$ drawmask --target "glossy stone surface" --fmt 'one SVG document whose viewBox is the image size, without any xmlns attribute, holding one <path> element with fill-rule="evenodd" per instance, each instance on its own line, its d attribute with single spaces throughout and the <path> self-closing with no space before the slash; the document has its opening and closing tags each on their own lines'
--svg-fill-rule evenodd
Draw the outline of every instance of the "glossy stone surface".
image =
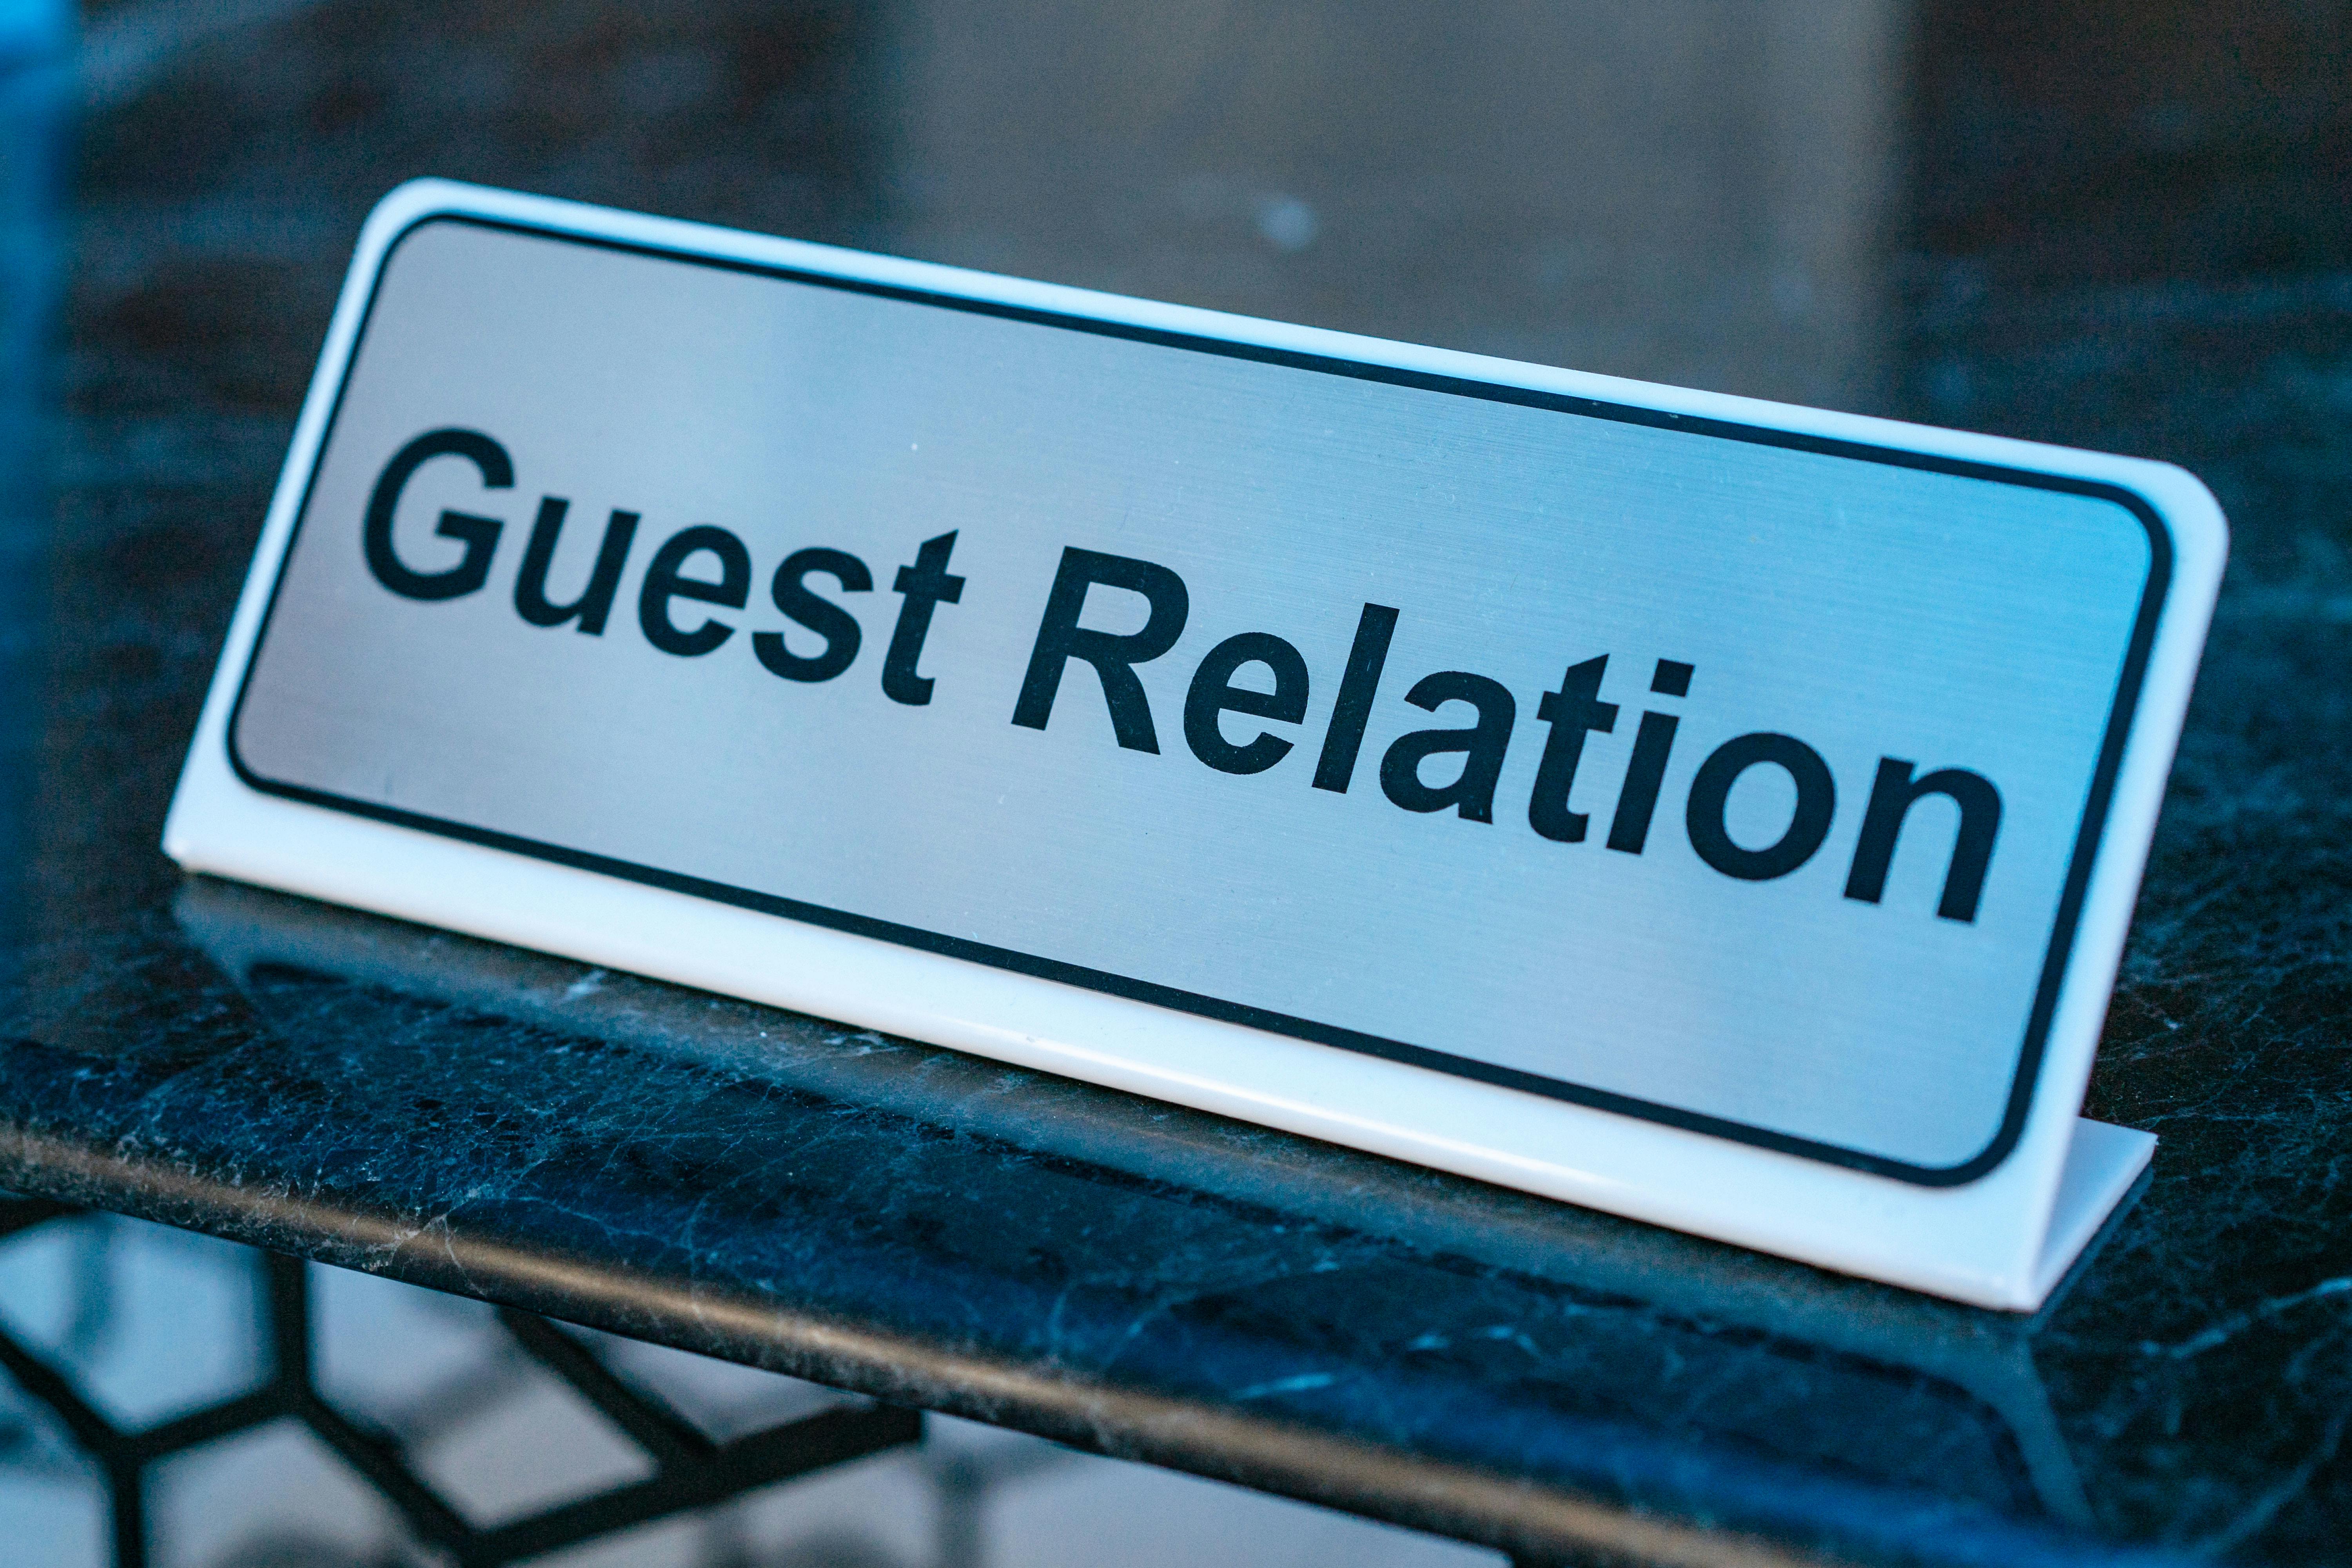
<svg viewBox="0 0 2352 1568">
<path fill-rule="evenodd" d="M 2070 2 L 2005 20 L 1974 5 L 1713 6 L 1487 8 L 1447 28 L 1416 7 L 809 6 L 418 5 L 372 0 L 193 28 L 127 5 L 90 20 L 47 510 L 9 519 L 14 583 L 47 584 L 7 643 L 12 898 L 0 1059 L 0 1184 L 181 1224 L 1522 1551 L 2021 1563 L 2149 1553 L 2334 1562 L 2352 1545 L 2352 1188 L 2340 1174 L 2352 1125 L 2352 11 Z M 437 173 L 1271 314 L 2168 458 L 2201 474 L 2231 516 L 2235 553 L 2088 1109 L 2162 1136 L 2151 1184 L 2064 1295 L 2031 1321 L 1966 1310 L 1454 1180 L 935 1050 L 221 884 L 184 882 L 154 848 L 163 809 L 360 214 L 401 176 Z"/>
</svg>

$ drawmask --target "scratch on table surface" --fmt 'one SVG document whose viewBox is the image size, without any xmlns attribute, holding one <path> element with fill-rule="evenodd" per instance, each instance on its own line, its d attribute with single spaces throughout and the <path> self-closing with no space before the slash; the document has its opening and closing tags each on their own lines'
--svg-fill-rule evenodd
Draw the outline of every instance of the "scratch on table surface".
<svg viewBox="0 0 2352 1568">
<path fill-rule="evenodd" d="M 2352 1275 L 2330 1278 L 2301 1290 L 2269 1299 L 2221 1319 L 2189 1338 L 2169 1345 L 2151 1341 L 2142 1342 L 2142 1352 L 2177 1360 L 2189 1359 L 2224 1343 L 2251 1328 L 2307 1302 L 2352 1292 Z"/>
</svg>

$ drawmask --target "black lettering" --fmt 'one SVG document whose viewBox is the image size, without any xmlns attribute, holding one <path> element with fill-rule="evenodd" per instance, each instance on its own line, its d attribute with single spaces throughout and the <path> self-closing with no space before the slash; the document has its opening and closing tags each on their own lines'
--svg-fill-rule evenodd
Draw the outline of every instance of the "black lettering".
<svg viewBox="0 0 2352 1568">
<path fill-rule="evenodd" d="M 1244 746 L 1227 742 L 1219 726 L 1221 712 L 1233 711 L 1294 724 L 1303 720 L 1308 703 L 1308 672 L 1304 659 L 1295 646 L 1268 633 L 1244 633 L 1222 641 L 1202 659 L 1190 686 L 1184 707 L 1184 731 L 1189 746 L 1202 762 L 1220 772 L 1250 775 L 1273 767 L 1293 749 L 1293 742 L 1263 731 Z M 1265 664 L 1274 675 L 1274 690 L 1265 692 L 1231 685 L 1231 679 L 1241 665 Z"/>
<path fill-rule="evenodd" d="M 1728 876 L 1748 880 L 1767 880 L 1791 873 L 1811 858 L 1826 837 L 1834 813 L 1835 787 L 1828 765 L 1811 747 L 1784 734 L 1759 732 L 1739 736 L 1719 747 L 1698 768 L 1686 805 L 1686 828 L 1694 849 L 1707 865 Z M 1750 767 L 1768 764 L 1781 767 L 1795 783 L 1797 797 L 1790 826 L 1775 844 L 1751 851 L 1729 837 L 1726 816 L 1728 795 L 1738 778 Z"/>
<path fill-rule="evenodd" d="M 1541 837 L 1558 842 L 1581 842 L 1587 835 L 1588 815 L 1569 810 L 1569 798 L 1576 778 L 1587 733 L 1612 731 L 1619 706 L 1596 700 L 1609 658 L 1604 655 L 1570 667 L 1559 691 L 1543 694 L 1537 717 L 1550 726 L 1528 803 L 1528 823 Z"/>
<path fill-rule="evenodd" d="M 1076 658 L 1093 665 L 1100 680 L 1118 746 L 1155 753 L 1159 751 L 1148 699 L 1131 666 L 1161 657 L 1179 639 L 1189 613 L 1189 592 L 1173 571 L 1154 563 L 1066 547 L 1045 606 L 1013 718 L 1014 725 L 1045 730 L 1068 661 Z M 1149 605 L 1145 626 L 1130 635 L 1081 629 L 1078 625 L 1089 588 L 1098 584 L 1142 595 Z"/>
<path fill-rule="evenodd" d="M 1643 851 L 1679 721 L 1677 716 L 1645 710 L 1638 728 L 1627 773 L 1612 818 L 1607 844 L 1610 849 L 1638 855 Z M 1655 665 L 1651 689 L 1654 693 L 1680 698 L 1687 695 L 1694 670 L 1690 664 L 1660 658 Z"/>
<path fill-rule="evenodd" d="M 458 456 L 474 463 L 486 489 L 509 489 L 515 479 L 511 459 L 503 446 L 478 431 L 445 427 L 416 437 L 395 454 L 380 475 L 368 501 L 363 526 L 363 554 L 371 572 L 384 587 L 404 597 L 425 601 L 454 599 L 478 590 L 486 582 L 502 524 L 500 521 L 445 509 L 435 532 L 463 543 L 461 560 L 444 572 L 420 574 L 401 562 L 393 544 L 394 512 L 404 486 L 419 467 L 439 456 Z"/>
<path fill-rule="evenodd" d="M 1996 787 L 1980 774 L 1955 768 L 1942 769 L 1914 780 L 1915 763 L 1892 758 L 1881 759 L 1845 889 L 1846 898 L 1875 903 L 1882 899 L 1899 834 L 1910 807 L 1925 795 L 1939 793 L 1955 802 L 1960 812 L 1954 849 L 1937 910 L 1940 918 L 1966 922 L 1975 920 L 2003 807 Z"/>
<path fill-rule="evenodd" d="M 547 579 L 570 502 L 550 495 L 541 501 L 515 584 L 514 603 L 520 616 L 533 626 L 551 627 L 576 618 L 579 633 L 600 636 L 604 628 L 639 519 L 639 514 L 615 509 L 611 514 L 586 585 L 580 596 L 568 605 L 554 605 L 546 595 Z"/>
<path fill-rule="evenodd" d="M 824 638 L 824 651 L 810 658 L 792 654 L 782 633 L 760 631 L 751 637 L 754 655 L 770 672 L 795 682 L 822 682 L 835 678 L 852 666 L 861 645 L 862 634 L 859 623 L 841 606 L 821 597 L 805 586 L 805 577 L 819 573 L 833 576 L 845 592 L 869 592 L 873 586 L 869 568 L 858 558 L 833 548 L 808 548 L 794 552 L 782 563 L 772 580 L 771 595 L 777 609 L 795 623 Z M 929 683 L 924 682 L 926 701 Z"/>
<path fill-rule="evenodd" d="M 1315 788 L 1342 793 L 1349 789 L 1399 614 L 1395 608 L 1368 603 L 1362 608 L 1312 783 Z"/>
<path fill-rule="evenodd" d="M 1446 671 L 1426 676 L 1413 686 L 1404 700 L 1415 706 L 1433 712 L 1448 700 L 1468 701 L 1478 710 L 1477 721 L 1469 729 L 1415 731 L 1394 741 L 1382 759 L 1380 776 L 1383 792 L 1392 803 L 1408 811 L 1428 813 L 1454 805 L 1465 820 L 1491 823 L 1493 796 L 1516 719 L 1516 701 L 1507 688 L 1489 679 L 1460 671 Z M 1429 756 L 1457 752 L 1465 754 L 1461 774 L 1450 784 L 1433 787 L 1421 782 L 1419 765 Z"/>
<path fill-rule="evenodd" d="M 709 654 L 727 640 L 734 627 L 711 618 L 691 632 L 679 630 L 669 617 L 669 601 L 678 597 L 740 610 L 748 603 L 751 570 L 748 553 L 740 540 L 724 529 L 707 524 L 686 528 L 663 543 L 648 565 L 639 598 L 639 621 L 646 638 L 657 649 L 684 658 Z M 720 563 L 721 577 L 715 583 L 683 575 L 681 569 L 689 557 L 703 551 L 716 555 Z"/>
<path fill-rule="evenodd" d="M 966 579 L 945 572 L 958 534 L 953 531 L 922 542 L 915 564 L 898 568 L 892 586 L 905 597 L 881 670 L 882 688 L 888 698 L 905 705 L 925 705 L 930 702 L 934 681 L 918 675 L 918 666 L 937 603 L 959 603 Z"/>
</svg>

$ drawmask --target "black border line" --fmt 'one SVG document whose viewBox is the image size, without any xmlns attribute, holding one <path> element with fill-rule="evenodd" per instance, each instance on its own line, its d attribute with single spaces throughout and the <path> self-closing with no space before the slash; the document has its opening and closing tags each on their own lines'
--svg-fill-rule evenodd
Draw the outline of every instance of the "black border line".
<svg viewBox="0 0 2352 1568">
<path fill-rule="evenodd" d="M 611 238 L 545 225 L 445 209 L 416 217 L 383 246 L 315 455 L 224 735 L 230 766 L 242 782 L 262 793 L 783 918 L 1345 1049 L 1934 1188 L 1960 1185 L 1980 1178 L 2004 1161 L 2021 1137 L 2173 568 L 2173 542 L 2159 513 L 2140 495 L 2115 484 L 1231 341 Z M 1984 1150 L 1952 1167 L 1924 1166 L 1636 1099 L 1195 993 L 264 778 L 247 767 L 235 740 L 253 676 L 385 275 L 399 247 L 420 229 L 440 222 L 479 227 L 1142 342 L 1618 422 L 2090 497 L 2118 504 L 2143 525 L 2150 546 L 2149 568 L 2052 931 L 2002 1122 Z"/>
</svg>

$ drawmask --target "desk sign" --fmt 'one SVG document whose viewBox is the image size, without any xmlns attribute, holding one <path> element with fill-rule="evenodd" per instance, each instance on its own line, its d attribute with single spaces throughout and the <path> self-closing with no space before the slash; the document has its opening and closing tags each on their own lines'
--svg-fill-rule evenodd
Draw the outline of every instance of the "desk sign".
<svg viewBox="0 0 2352 1568">
<path fill-rule="evenodd" d="M 2154 1140 L 2076 1117 L 2226 549 L 2222 517 L 2193 478 L 2168 467 L 1412 347 L 432 182 L 396 190 L 367 223 L 173 805 L 164 846 L 183 865 L 949 1045 L 1992 1307 L 2036 1307 L 2146 1165 Z"/>
</svg>

